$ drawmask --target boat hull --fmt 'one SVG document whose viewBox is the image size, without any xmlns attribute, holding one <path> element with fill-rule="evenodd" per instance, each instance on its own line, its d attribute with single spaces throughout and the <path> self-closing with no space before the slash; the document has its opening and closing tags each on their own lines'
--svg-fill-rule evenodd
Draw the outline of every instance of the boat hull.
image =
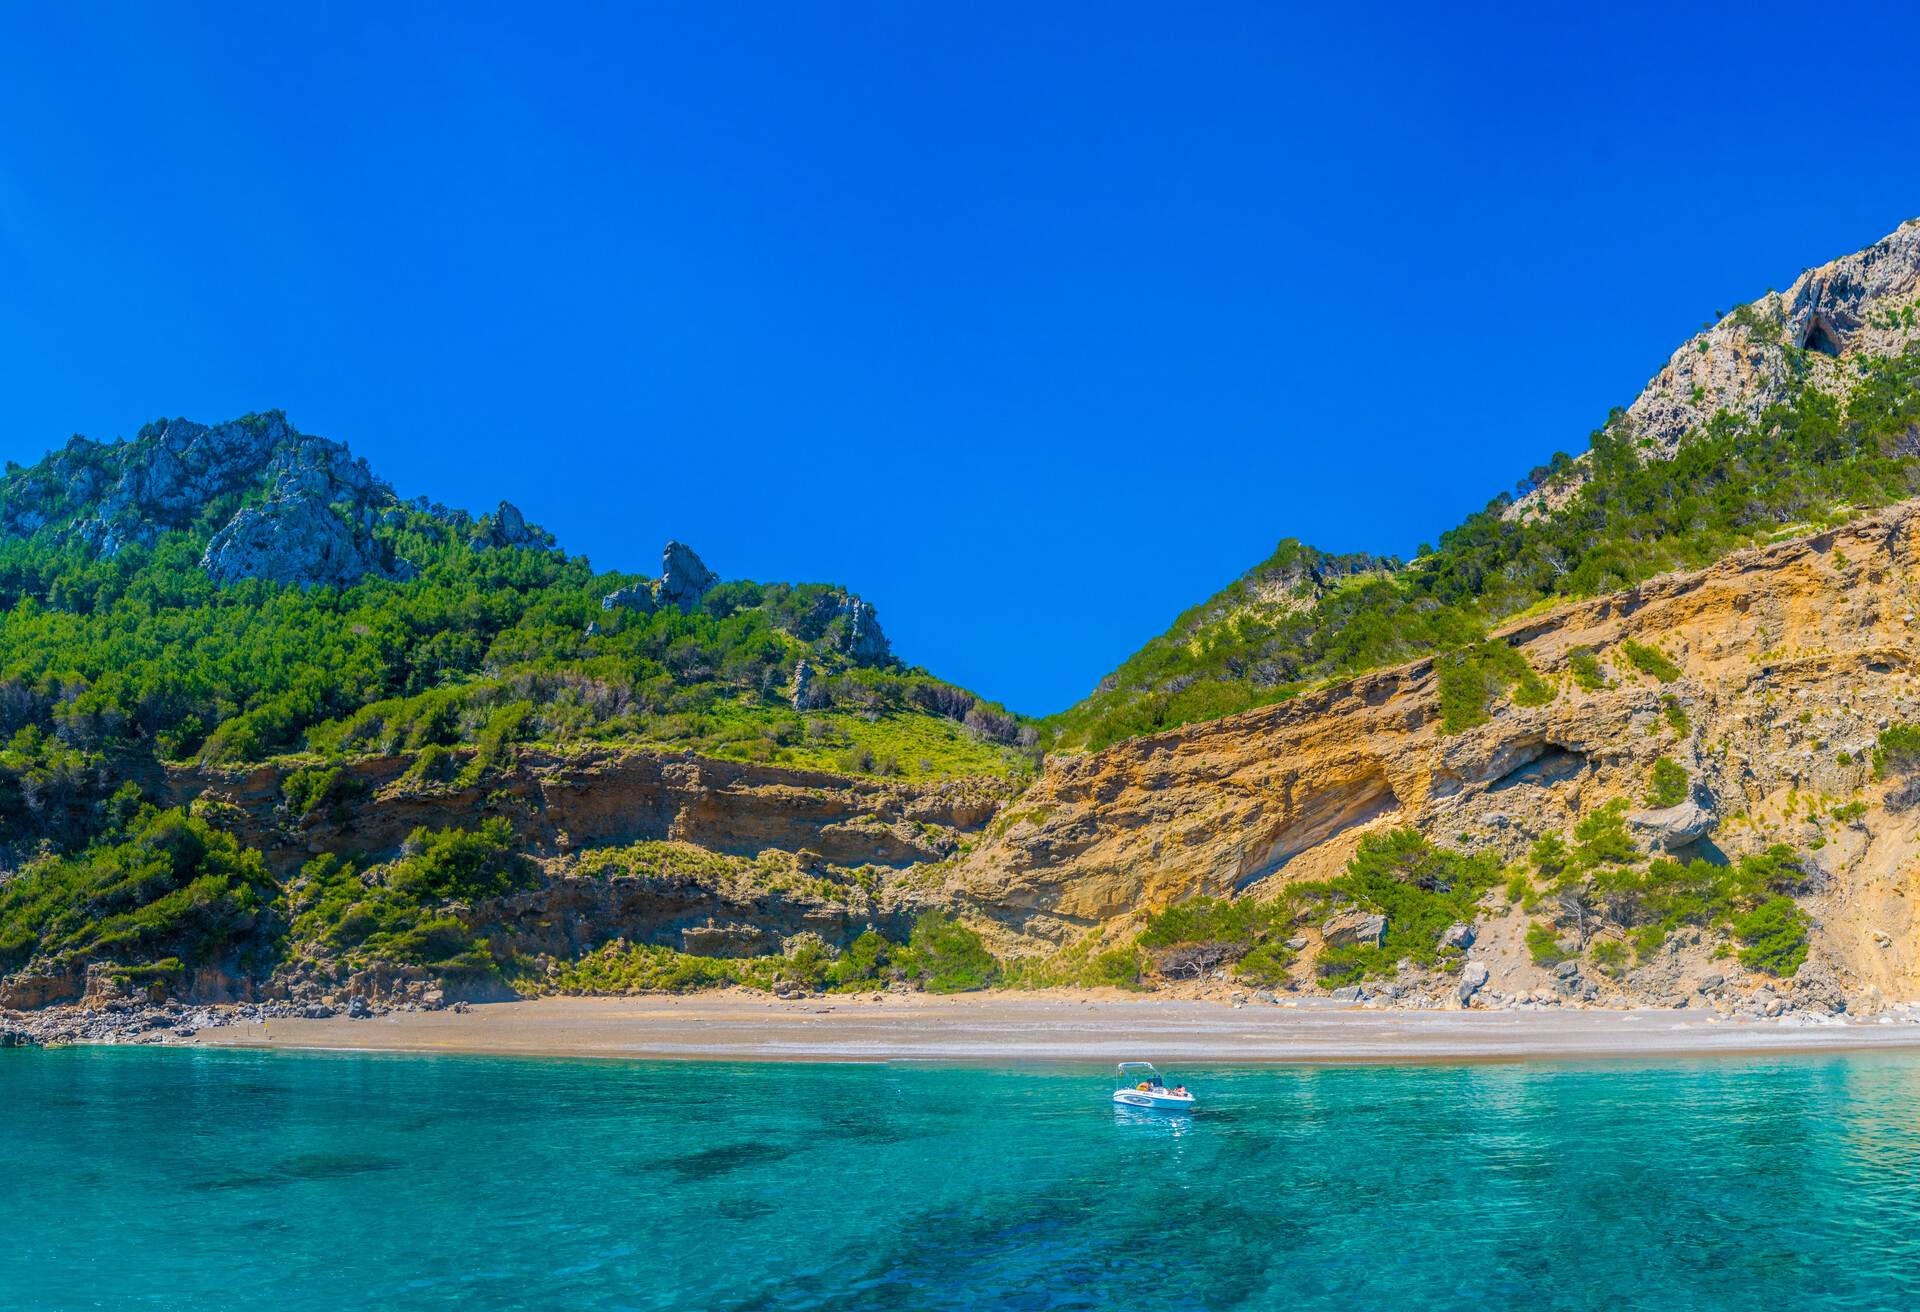
<svg viewBox="0 0 1920 1312">
<path fill-rule="evenodd" d="M 1158 1093 L 1127 1089 L 1114 1091 L 1113 1101 L 1116 1105 L 1146 1110 L 1181 1112 L 1190 1111 L 1195 1103 L 1192 1097 L 1181 1097 L 1168 1093 Z"/>
</svg>

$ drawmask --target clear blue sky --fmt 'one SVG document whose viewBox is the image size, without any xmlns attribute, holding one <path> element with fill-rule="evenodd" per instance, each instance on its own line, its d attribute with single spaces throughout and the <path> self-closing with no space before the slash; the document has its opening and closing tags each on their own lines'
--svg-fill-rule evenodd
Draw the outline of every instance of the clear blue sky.
<svg viewBox="0 0 1920 1312">
<path fill-rule="evenodd" d="M 75 430 L 108 439 L 161 414 L 213 419 L 278 405 L 304 430 L 347 440 L 402 491 L 482 509 L 505 496 L 604 568 L 652 569 L 665 538 L 688 540 L 725 576 L 844 582 L 875 602 L 901 656 L 1031 713 L 1070 703 L 1142 641 L 1292 534 L 1331 549 L 1409 551 L 1560 447 L 1571 450 L 1708 316 L 1920 215 L 1920 115 L 1911 62 L 1920 37 L 1904 8 L 1738 5 L 1718 14 L 1549 6 L 1440 14 L 1440 7 L 697 3 L 680 6 L 110 6 L 14 7 L 0 51 L 0 350 L 8 407 L 0 453 L 28 462 Z"/>
</svg>

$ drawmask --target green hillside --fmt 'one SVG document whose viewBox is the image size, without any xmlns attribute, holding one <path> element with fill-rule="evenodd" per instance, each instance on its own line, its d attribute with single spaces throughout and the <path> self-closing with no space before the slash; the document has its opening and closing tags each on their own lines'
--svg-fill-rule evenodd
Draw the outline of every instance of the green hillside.
<svg viewBox="0 0 1920 1312">
<path fill-rule="evenodd" d="M 1589 456 L 1576 468 L 1562 456 L 1542 476 L 1576 489 L 1558 512 L 1542 517 L 1509 516 L 1512 498 L 1503 493 L 1406 566 L 1323 555 L 1292 542 L 1126 660 L 1090 697 L 1045 723 L 1055 746 L 1097 748 L 1116 741 L 1285 699 L 1323 680 L 1476 642 L 1490 623 L 1544 602 L 1617 590 L 1669 569 L 1699 566 L 1793 525 L 1830 522 L 1920 493 L 1920 352 L 1861 361 L 1844 397 L 1803 384 L 1749 422 L 1724 412 L 1690 434 L 1670 459 L 1652 459 L 1620 415 L 1592 435 Z"/>
<path fill-rule="evenodd" d="M 658 582 L 595 570 L 505 507 L 481 520 L 422 502 L 401 502 L 337 444 L 304 437 L 273 413 L 218 427 L 152 425 L 130 443 L 75 443 L 31 468 L 12 467 L 0 482 L 0 817 L 9 840 L 84 844 L 134 757 L 232 766 L 289 754 L 326 758 L 480 746 L 476 770 L 503 763 L 516 743 L 620 742 L 689 749 L 726 758 L 905 776 L 1016 772 L 1027 767 L 1033 732 L 999 707 L 893 659 L 866 603 L 833 585 L 700 581 L 676 602 Z M 344 559 L 361 577 L 319 582 L 218 578 L 224 564 L 280 574 L 339 570 Z M 268 516 L 267 554 L 226 550 L 252 517 Z M 314 552 L 280 548 L 303 531 L 324 539 Z M 198 472 L 160 476 L 178 465 L 170 440 Z"/>
</svg>

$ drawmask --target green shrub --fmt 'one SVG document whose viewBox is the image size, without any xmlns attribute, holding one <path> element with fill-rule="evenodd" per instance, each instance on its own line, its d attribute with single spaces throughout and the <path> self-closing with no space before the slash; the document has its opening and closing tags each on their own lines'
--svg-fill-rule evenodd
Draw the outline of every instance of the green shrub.
<svg viewBox="0 0 1920 1312">
<path fill-rule="evenodd" d="M 1623 864 L 1633 861 L 1639 854 L 1625 825 L 1626 801 L 1617 798 L 1602 806 L 1576 824 L 1574 831 L 1575 844 L 1570 857 L 1570 864 L 1582 872 L 1604 864 Z"/>
<path fill-rule="evenodd" d="M 304 818 L 326 807 L 342 805 L 367 795 L 371 786 L 361 777 L 345 773 L 339 767 L 307 767 L 292 771 L 282 780 L 282 795 L 288 812 L 296 818 Z"/>
<path fill-rule="evenodd" d="M 896 976 L 891 967 L 899 949 L 876 930 L 868 929 L 855 939 L 825 971 L 824 980 L 829 989 L 836 992 L 863 992 L 883 989 Z"/>
<path fill-rule="evenodd" d="M 511 745 L 527 736 L 535 710 L 532 701 L 518 700 L 498 707 L 490 713 L 485 724 L 476 737 L 474 754 L 456 780 L 460 787 L 470 787 L 478 783 L 491 771 L 508 763 Z"/>
<path fill-rule="evenodd" d="M 1095 932 L 1049 956 L 1017 958 L 1000 963 L 996 987 L 1012 989 L 1065 988 L 1096 988 L 1107 987 L 1140 991 L 1147 987 L 1145 980 L 1150 964 L 1146 955 L 1138 946 L 1126 946 L 1095 951 L 1099 935 Z"/>
<path fill-rule="evenodd" d="M 1292 908 L 1280 902 L 1251 899 L 1227 899 L 1198 896 L 1148 915 L 1146 925 L 1137 940 L 1139 946 L 1150 950 L 1202 943 L 1217 943 L 1234 948 L 1236 957 L 1275 930 L 1292 923 Z"/>
<path fill-rule="evenodd" d="M 1690 733 L 1691 726 L 1690 719 L 1678 698 L 1671 694 L 1665 694 L 1662 699 L 1663 712 L 1671 728 L 1683 738 Z"/>
<path fill-rule="evenodd" d="M 517 843 L 511 823 L 500 816 L 485 819 L 476 831 L 448 827 L 434 832 L 422 827 L 412 831 L 403 850 L 408 854 L 391 866 L 386 881 L 397 890 L 424 899 L 476 899 L 497 896 L 528 886 L 534 878 L 530 863 L 517 852 Z"/>
<path fill-rule="evenodd" d="M 1681 676 L 1681 670 L 1670 658 L 1656 648 L 1628 639 L 1621 643 L 1621 652 L 1633 667 L 1663 683 L 1672 682 Z"/>
<path fill-rule="evenodd" d="M 1539 965 L 1552 968 L 1575 954 L 1564 947 L 1552 927 L 1535 921 L 1530 926 L 1526 935 L 1526 943 L 1532 960 Z"/>
<path fill-rule="evenodd" d="M 1643 961 L 1652 957 L 1665 943 L 1669 930 L 1667 926 L 1657 921 L 1640 927 L 1632 935 L 1633 948 L 1637 959 Z"/>
<path fill-rule="evenodd" d="M 308 768 L 296 770 L 288 774 L 282 782 L 282 796 L 288 811 L 297 817 L 304 817 L 325 800 L 337 779 L 339 772 L 337 768 Z"/>
<path fill-rule="evenodd" d="M 691 955 L 660 946 L 612 943 L 563 965 L 551 975 L 515 980 L 520 991 L 588 995 L 617 995 L 646 992 L 685 992 L 737 983 L 738 964 L 730 961 Z"/>
<path fill-rule="evenodd" d="M 1732 930 L 1743 946 L 1738 955 L 1741 963 L 1749 968 L 1784 977 L 1794 975 L 1807 958 L 1809 920 L 1789 896 L 1775 895 L 1733 919 Z"/>
<path fill-rule="evenodd" d="M 994 982 L 999 967 L 976 932 L 943 913 L 931 911 L 922 914 L 916 922 L 902 960 L 908 975 L 921 983 L 929 993 L 952 993 L 982 989 Z"/>
<path fill-rule="evenodd" d="M 1235 974 L 1241 980 L 1252 985 L 1273 987 L 1283 985 L 1288 981 L 1297 953 L 1282 940 L 1270 940 L 1247 953 L 1235 966 Z"/>
<path fill-rule="evenodd" d="M 454 776 L 457 756 L 453 749 L 439 744 L 430 744 L 419 751 L 407 770 L 401 777 L 401 784 L 410 789 L 418 789 L 434 783 L 449 783 Z"/>
<path fill-rule="evenodd" d="M 1452 734 L 1485 722 L 1491 717 L 1491 704 L 1512 686 L 1514 704 L 1521 706 L 1540 706 L 1553 700 L 1554 690 L 1534 672 L 1520 651 L 1495 639 L 1444 654 L 1437 661 L 1442 732 Z"/>
<path fill-rule="evenodd" d="M 183 810 L 146 811 L 132 820 L 122 841 L 96 845 L 75 856 L 32 861 L 17 876 L 0 884 L 0 972 L 14 971 L 37 957 L 56 964 L 110 961 L 127 966 L 172 958 L 194 965 L 236 952 L 253 958 L 267 949 L 279 919 L 278 890 L 259 853 Z"/>
<path fill-rule="evenodd" d="M 1903 776 L 1913 773 L 1920 764 L 1920 725 L 1901 723 L 1892 725 L 1880 733 L 1872 758 L 1875 777 Z"/>
<path fill-rule="evenodd" d="M 519 852 L 511 825 L 499 816 L 485 820 L 477 830 L 415 830 L 406 842 L 404 856 L 385 867 L 365 871 L 336 856 L 324 855 L 308 863 L 290 891 L 293 914 L 292 940 L 298 950 L 336 952 L 352 964 L 382 961 L 427 966 L 451 973 L 491 973 L 498 965 L 486 940 L 475 936 L 454 907 L 537 885 L 539 875 Z"/>
<path fill-rule="evenodd" d="M 1608 681 L 1596 655 L 1590 648 L 1580 647 L 1572 650 L 1568 656 L 1568 666 L 1578 686 L 1585 690 L 1594 691 L 1602 690 L 1608 686 Z"/>
<path fill-rule="evenodd" d="M 1645 799 L 1648 806 L 1663 809 L 1679 805 L 1687 799 L 1690 781 L 1688 771 L 1670 758 L 1662 756 L 1655 761 L 1651 770 L 1649 788 Z"/>
<path fill-rule="evenodd" d="M 1288 891 L 1291 900 L 1320 914 L 1342 905 L 1386 916 L 1387 928 L 1383 943 L 1340 946 L 1323 951 L 1315 965 L 1323 986 L 1334 987 L 1363 978 L 1390 978 L 1403 958 L 1422 965 L 1435 965 L 1442 957 L 1438 939 L 1456 921 L 1472 922 L 1477 918 L 1479 898 L 1499 881 L 1502 871 L 1498 860 L 1489 854 L 1469 856 L 1433 845 L 1413 829 L 1366 835 L 1343 874 L 1329 881 L 1298 884 Z"/>
<path fill-rule="evenodd" d="M 1625 972 L 1629 954 L 1626 944 L 1618 940 L 1607 939 L 1594 942 L 1590 954 L 1595 966 L 1610 977 L 1617 978 Z"/>
</svg>

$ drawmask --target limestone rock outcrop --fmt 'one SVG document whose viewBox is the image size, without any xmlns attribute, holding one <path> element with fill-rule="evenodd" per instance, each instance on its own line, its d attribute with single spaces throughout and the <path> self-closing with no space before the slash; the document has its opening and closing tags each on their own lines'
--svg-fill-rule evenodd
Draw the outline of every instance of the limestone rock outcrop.
<svg viewBox="0 0 1920 1312">
<path fill-rule="evenodd" d="M 677 606 L 684 611 L 692 609 L 720 579 L 691 548 L 677 541 L 669 541 L 662 552 L 662 573 L 657 589 L 660 604 Z"/>
<path fill-rule="evenodd" d="M 1843 393 L 1857 359 L 1898 354 L 1920 339 L 1920 219 L 1914 219 L 1867 248 L 1800 274 L 1783 293 L 1773 291 L 1728 313 L 1681 346 L 1615 423 L 1656 457 L 1672 455 L 1685 435 L 1724 411 L 1749 420 L 1787 396 L 1792 386 L 1804 380 L 1835 394 Z M 1582 479 L 1584 456 L 1562 477 L 1518 499 L 1508 511 L 1512 517 L 1552 512 L 1576 490 Z"/>
<path fill-rule="evenodd" d="M 555 541 L 552 534 L 527 522 L 521 512 L 510 502 L 501 500 L 494 512 L 479 520 L 468 544 L 475 549 L 511 549 L 516 548 L 551 549 Z"/>
<path fill-rule="evenodd" d="M 178 418 L 149 424 L 130 440 L 104 443 L 77 436 L 36 466 L 8 473 L 0 483 L 0 535 L 52 538 L 110 558 L 129 545 L 152 546 L 165 532 L 192 529 L 210 507 L 247 499 L 214 534 L 201 564 L 221 584 L 252 578 L 303 586 L 347 586 L 364 578 L 410 578 L 413 567 L 395 557 L 388 540 L 412 511 L 438 520 L 450 530 L 471 530 L 471 546 L 552 548 L 553 538 L 505 501 L 481 521 L 422 499 L 406 504 L 342 443 L 301 433 L 277 410 L 209 426 Z"/>
<path fill-rule="evenodd" d="M 405 578 L 406 568 L 398 564 L 373 541 L 355 533 L 331 507 L 314 496 L 300 495 L 272 500 L 262 507 L 242 509 L 211 539 L 200 564 L 216 583 L 227 584 L 248 578 L 304 586 L 349 586 L 365 577 Z"/>
<path fill-rule="evenodd" d="M 1705 838 L 1715 826 L 1716 818 L 1712 811 L 1690 798 L 1672 807 L 1630 813 L 1624 818 L 1628 829 L 1639 843 L 1650 850 L 1677 852 Z"/>
<path fill-rule="evenodd" d="M 656 608 L 657 602 L 653 583 L 645 582 L 615 589 L 602 598 L 601 604 L 602 610 L 630 610 L 650 615 Z"/>
<path fill-rule="evenodd" d="M 790 701 L 794 709 L 802 711 L 818 709 L 829 703 L 828 693 L 819 680 L 815 670 L 809 662 L 802 660 L 796 664 Z"/>
</svg>

